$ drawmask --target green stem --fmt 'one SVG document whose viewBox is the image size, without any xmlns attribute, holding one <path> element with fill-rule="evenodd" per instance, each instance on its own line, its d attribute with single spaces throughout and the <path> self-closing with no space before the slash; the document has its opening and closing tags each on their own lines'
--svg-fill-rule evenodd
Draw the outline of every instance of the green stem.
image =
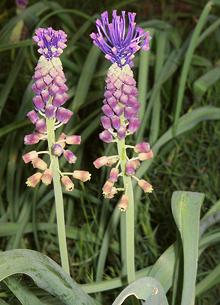
<svg viewBox="0 0 220 305">
<path fill-rule="evenodd" d="M 65 223 L 64 212 L 64 207 L 62 189 L 60 179 L 58 158 L 52 154 L 52 147 L 55 142 L 54 119 L 46 119 L 48 138 L 48 147 L 50 155 L 51 163 L 51 168 L 53 176 L 53 180 L 55 200 L 56 213 L 57 223 L 58 237 L 59 245 L 61 260 L 61 264 L 65 272 L 70 273 L 69 266 L 67 246 L 66 239 Z"/>
<path fill-rule="evenodd" d="M 135 252 L 134 247 L 135 249 L 134 242 L 134 201 L 133 188 L 131 178 L 125 174 L 126 158 L 126 149 L 125 140 L 119 140 L 117 143 L 118 150 L 120 161 L 121 168 L 125 191 L 125 195 L 127 195 L 129 199 L 129 203 L 128 206 L 127 211 L 121 214 L 121 242 L 122 264 L 123 264 L 122 271 L 123 276 L 127 276 L 128 283 L 134 282 L 135 278 Z"/>
</svg>

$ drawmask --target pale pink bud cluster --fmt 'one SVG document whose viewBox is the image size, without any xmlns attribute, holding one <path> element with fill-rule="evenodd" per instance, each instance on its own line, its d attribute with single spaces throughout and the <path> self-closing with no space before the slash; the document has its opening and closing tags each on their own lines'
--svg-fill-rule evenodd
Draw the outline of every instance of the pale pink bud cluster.
<svg viewBox="0 0 220 305">
<path fill-rule="evenodd" d="M 52 153 L 56 156 L 59 157 L 63 155 L 63 156 L 67 161 L 68 163 L 72 164 L 76 162 L 77 158 L 75 154 L 70 150 L 69 149 L 65 149 L 66 147 L 66 145 L 79 145 L 81 142 L 81 136 L 77 135 L 67 135 L 64 133 L 62 133 L 59 138 L 57 142 L 53 145 L 52 149 Z"/>
<path fill-rule="evenodd" d="M 152 193 L 153 189 L 152 185 L 146 181 L 142 179 L 141 180 L 136 177 L 136 170 L 140 167 L 141 161 L 148 160 L 153 158 L 153 152 L 150 147 L 149 143 L 145 142 L 137 144 L 134 147 L 130 146 L 126 146 L 126 149 L 133 148 L 134 154 L 133 158 L 129 159 L 126 152 L 127 159 L 125 167 L 124 173 L 120 173 L 119 168 L 122 162 L 118 155 L 110 156 L 104 156 L 100 157 L 93 162 L 94 166 L 98 169 L 104 166 L 110 167 L 114 165 L 114 167 L 110 171 L 108 179 L 105 183 L 102 189 L 104 197 L 110 199 L 114 197 L 120 190 L 124 190 L 117 187 L 115 185 L 118 181 L 119 177 L 125 175 L 129 176 L 133 178 L 137 181 L 140 188 L 146 193 Z M 120 200 L 118 206 L 120 210 L 125 211 L 128 205 L 128 200 L 127 195 L 124 194 Z"/>
<path fill-rule="evenodd" d="M 78 170 L 74 170 L 73 173 L 66 173 L 61 177 L 61 181 L 66 191 L 72 191 L 74 188 L 74 183 L 73 183 L 71 178 L 68 175 L 72 176 L 72 178 L 79 180 L 82 182 L 85 182 L 90 180 L 91 179 L 91 175 L 88 171 Z"/>
<path fill-rule="evenodd" d="M 28 178 L 26 182 L 27 186 L 32 187 L 36 187 L 39 182 L 41 181 L 46 185 L 47 185 L 51 184 L 52 180 L 52 171 L 47 167 L 47 163 L 45 161 L 38 157 L 38 155 L 37 151 L 31 151 L 23 155 L 23 159 L 26 164 L 29 163 L 31 163 L 33 167 L 41 171 L 42 172 L 38 172 Z"/>
</svg>

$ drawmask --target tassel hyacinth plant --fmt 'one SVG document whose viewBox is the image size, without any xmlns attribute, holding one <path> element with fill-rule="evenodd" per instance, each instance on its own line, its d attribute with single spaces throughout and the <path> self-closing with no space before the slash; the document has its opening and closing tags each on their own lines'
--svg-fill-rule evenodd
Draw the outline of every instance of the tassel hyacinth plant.
<svg viewBox="0 0 220 305">
<path fill-rule="evenodd" d="M 122 252 L 123 275 L 127 276 L 128 282 L 135 281 L 134 236 L 134 199 L 132 179 L 136 180 L 145 193 L 151 193 L 153 189 L 150 183 L 142 179 L 138 179 L 135 174 L 137 169 L 142 161 L 151 159 L 154 155 L 148 142 L 139 143 L 134 146 L 126 144 L 126 138 L 136 133 L 141 123 L 138 117 L 138 112 L 140 105 L 138 98 L 138 92 L 132 69 L 134 56 L 136 52 L 142 49 L 149 52 L 150 34 L 135 24 L 135 13 L 122 11 L 120 16 L 115 9 L 112 14 L 112 19 L 110 23 L 107 11 L 101 14 L 101 19 L 96 20 L 97 33 L 93 33 L 90 35 L 95 45 L 98 46 L 105 56 L 112 64 L 107 73 L 103 105 L 102 110 L 104 115 L 100 118 L 104 131 L 99 136 L 102 141 L 106 143 L 116 143 L 118 154 L 113 156 L 103 156 L 94 161 L 95 168 L 99 168 L 103 166 L 114 166 L 111 170 L 108 179 L 103 187 L 103 194 L 105 198 L 113 198 L 118 192 L 122 191 L 122 195 L 120 200 L 118 206 L 125 213 L 121 215 L 121 238 L 124 242 Z M 121 176 L 123 183 L 123 187 L 119 187 L 115 186 Z M 130 159 L 131 151 L 135 154 Z"/>
<path fill-rule="evenodd" d="M 30 187 L 36 187 L 41 182 L 47 185 L 53 183 L 55 199 L 58 234 L 61 262 L 63 269 L 69 274 L 69 267 L 65 228 L 63 197 L 61 183 L 67 192 L 74 190 L 74 184 L 70 176 L 83 182 L 90 180 L 90 173 L 87 171 L 76 170 L 72 172 L 61 172 L 59 165 L 59 158 L 63 156 L 69 164 L 74 164 L 77 158 L 73 152 L 65 147 L 69 145 L 79 145 L 82 138 L 78 135 L 67 135 L 63 132 L 57 139 L 56 134 L 56 130 L 60 127 L 68 123 L 72 116 L 73 112 L 61 106 L 68 100 L 66 80 L 63 70 L 62 63 L 59 57 L 62 53 L 64 48 L 66 48 L 67 35 L 61 30 L 57 31 L 51 28 L 41 28 L 37 29 L 33 38 L 39 47 L 38 51 L 41 55 L 37 64 L 33 78 L 34 82 L 32 89 L 35 94 L 33 101 L 35 110 L 28 112 L 27 116 L 35 126 L 35 131 L 31 134 L 25 136 L 24 141 L 25 145 L 31 145 L 36 144 L 40 141 L 47 141 L 48 146 L 48 150 L 38 152 L 34 150 L 23 155 L 23 159 L 25 163 L 32 163 L 33 167 L 37 169 L 37 172 L 28 178 L 26 184 Z M 45 162 L 39 155 L 49 155 L 49 163 Z"/>
</svg>

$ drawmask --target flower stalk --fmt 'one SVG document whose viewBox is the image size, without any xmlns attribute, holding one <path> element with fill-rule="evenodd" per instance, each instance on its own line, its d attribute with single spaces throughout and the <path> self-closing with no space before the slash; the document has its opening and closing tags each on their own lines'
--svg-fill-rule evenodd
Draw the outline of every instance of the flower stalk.
<svg viewBox="0 0 220 305">
<path fill-rule="evenodd" d="M 122 267 L 122 275 L 127 275 L 128 284 L 135 281 L 135 255 L 134 232 L 134 198 L 132 182 L 131 177 L 127 176 L 125 171 L 126 167 L 126 156 L 127 158 L 125 140 L 118 140 L 117 147 L 120 160 L 122 175 L 124 187 L 124 194 L 125 198 L 128 198 L 128 202 L 129 208 L 125 207 L 118 207 L 122 210 L 125 209 L 126 213 L 121 213 L 121 239 L 124 240 L 124 247 L 120 250 L 122 250 L 122 261 L 124 264 Z"/>
<path fill-rule="evenodd" d="M 55 201 L 56 215 L 57 223 L 58 237 L 60 253 L 61 260 L 61 264 L 65 272 L 70 273 L 67 245 L 66 238 L 65 223 L 64 210 L 64 206 L 62 189 L 60 180 L 59 165 L 58 157 L 52 154 L 52 148 L 55 143 L 56 143 L 55 136 L 55 130 L 54 132 L 55 124 L 55 120 L 50 118 L 51 119 L 46 119 L 48 142 L 48 146 L 50 157 L 53 180 L 54 191 Z"/>
</svg>

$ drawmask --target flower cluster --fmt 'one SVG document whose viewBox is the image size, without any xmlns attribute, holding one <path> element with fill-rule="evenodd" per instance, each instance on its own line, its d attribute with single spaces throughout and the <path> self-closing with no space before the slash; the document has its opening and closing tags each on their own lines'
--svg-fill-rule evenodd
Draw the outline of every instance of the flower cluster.
<svg viewBox="0 0 220 305">
<path fill-rule="evenodd" d="M 118 193 L 118 191 L 125 191 L 125 189 L 117 188 L 115 185 L 119 178 L 123 176 L 123 174 L 131 177 L 137 181 L 139 185 L 145 193 L 152 193 L 153 189 L 152 185 L 143 179 L 138 179 L 135 174 L 141 163 L 141 161 L 149 160 L 153 158 L 153 152 L 150 147 L 149 143 L 145 142 L 140 143 L 133 146 L 129 145 L 125 145 L 125 155 L 126 159 L 125 163 L 125 167 L 120 173 L 119 166 L 122 168 L 122 161 L 119 155 L 109 156 L 104 156 L 100 157 L 93 162 L 94 166 L 98 169 L 104 166 L 112 167 L 110 171 L 109 176 L 106 182 L 103 187 L 103 193 L 104 197 L 110 199 L 114 197 L 114 195 Z M 135 155 L 130 159 L 127 154 L 127 149 L 132 149 Z M 123 195 L 119 203 L 119 207 L 125 200 L 125 195 Z M 124 173 L 123 172 L 124 169 Z"/>
<path fill-rule="evenodd" d="M 66 35 L 62 30 L 57 31 L 50 28 L 46 29 L 40 28 L 35 31 L 34 41 L 39 45 L 38 53 L 42 54 L 37 64 L 33 78 L 34 82 L 32 88 L 35 95 L 33 99 L 35 110 L 28 112 L 27 116 L 31 122 L 35 125 L 35 131 L 29 134 L 24 137 L 24 143 L 27 145 L 37 144 L 40 140 L 48 140 L 49 151 L 39 151 L 41 152 L 32 151 L 24 155 L 23 159 L 25 163 L 32 163 L 33 167 L 41 170 L 27 179 L 27 186 L 34 187 L 41 181 L 47 185 L 52 182 L 53 174 L 51 167 L 54 158 L 63 157 L 71 164 L 75 163 L 77 158 L 73 152 L 65 147 L 68 145 L 79 145 L 81 142 L 81 137 L 78 135 L 71 135 L 61 134 L 57 141 L 55 139 L 55 130 L 64 124 L 67 124 L 74 112 L 62 107 L 68 98 L 66 80 L 63 70 L 62 64 L 59 57 L 66 45 Z M 80 171 L 63 174 L 58 170 L 61 176 L 61 180 L 66 189 L 70 191 L 74 186 L 72 181 L 67 174 L 84 182 L 90 179 L 90 174 L 86 171 Z M 50 154 L 50 166 L 48 167 L 46 162 L 39 157 L 40 154 Z M 52 146 L 49 142 L 49 132 L 52 133 Z"/>
<path fill-rule="evenodd" d="M 107 143 L 113 142 L 116 138 L 123 139 L 128 135 L 136 132 L 140 124 L 140 121 L 138 117 L 138 112 L 140 105 L 138 101 L 137 96 L 138 92 L 136 86 L 136 81 L 134 80 L 133 73 L 128 64 L 120 68 L 117 64 L 113 64 L 110 68 L 107 75 L 106 82 L 106 89 L 104 95 L 105 96 L 104 103 L 102 110 L 104 114 L 101 119 L 102 125 L 105 130 L 100 134 L 100 139 Z"/>
<path fill-rule="evenodd" d="M 16 6 L 20 9 L 25 9 L 26 8 L 28 4 L 28 0 L 16 0 L 15 3 L 16 1 Z"/>
<path fill-rule="evenodd" d="M 106 143 L 116 142 L 118 147 L 119 154 L 115 156 L 103 156 L 94 161 L 95 168 L 99 168 L 104 165 L 109 166 L 116 164 L 111 170 L 109 177 L 103 187 L 103 195 L 107 198 L 113 198 L 116 193 L 121 190 L 124 192 L 119 203 L 120 210 L 126 210 L 129 200 L 126 194 L 126 186 L 124 182 L 124 188 L 117 188 L 115 184 L 120 176 L 131 177 L 138 181 L 138 185 L 147 193 L 152 192 L 153 188 L 147 181 L 138 179 L 135 175 L 137 169 L 140 165 L 140 161 L 148 160 L 153 157 L 153 153 L 148 142 L 144 142 L 140 143 L 135 146 L 125 145 L 125 138 L 137 131 L 140 125 L 140 121 L 138 117 L 138 113 L 140 106 L 138 99 L 138 92 L 132 69 L 134 54 L 141 49 L 148 51 L 149 49 L 150 34 L 139 27 L 136 26 L 135 19 L 135 13 L 128 13 L 128 25 L 126 29 L 126 14 L 123 10 L 120 17 L 115 10 L 113 11 L 111 23 L 109 20 L 107 11 L 101 15 L 101 19 L 96 21 L 97 33 L 91 33 L 92 42 L 101 49 L 106 54 L 105 57 L 112 62 L 107 74 L 103 105 L 102 110 L 104 115 L 101 118 L 101 122 L 104 129 L 99 135 L 100 139 Z M 135 154 L 130 160 L 126 149 L 132 149 Z"/>
<path fill-rule="evenodd" d="M 136 14 L 128 12 L 128 26 L 126 30 L 126 12 L 122 10 L 121 16 L 118 16 L 115 9 L 112 14 L 112 22 L 109 22 L 108 13 L 106 11 L 101 14 L 101 19 L 96 20 L 97 33 L 93 33 L 90 35 L 93 40 L 94 44 L 96 45 L 106 54 L 105 57 L 113 63 L 117 62 L 116 63 L 120 66 L 131 64 L 135 53 L 142 48 L 147 51 L 149 50 L 149 44 L 150 36 L 149 32 L 145 32 L 141 27 L 136 26 L 135 19 Z"/>
</svg>

